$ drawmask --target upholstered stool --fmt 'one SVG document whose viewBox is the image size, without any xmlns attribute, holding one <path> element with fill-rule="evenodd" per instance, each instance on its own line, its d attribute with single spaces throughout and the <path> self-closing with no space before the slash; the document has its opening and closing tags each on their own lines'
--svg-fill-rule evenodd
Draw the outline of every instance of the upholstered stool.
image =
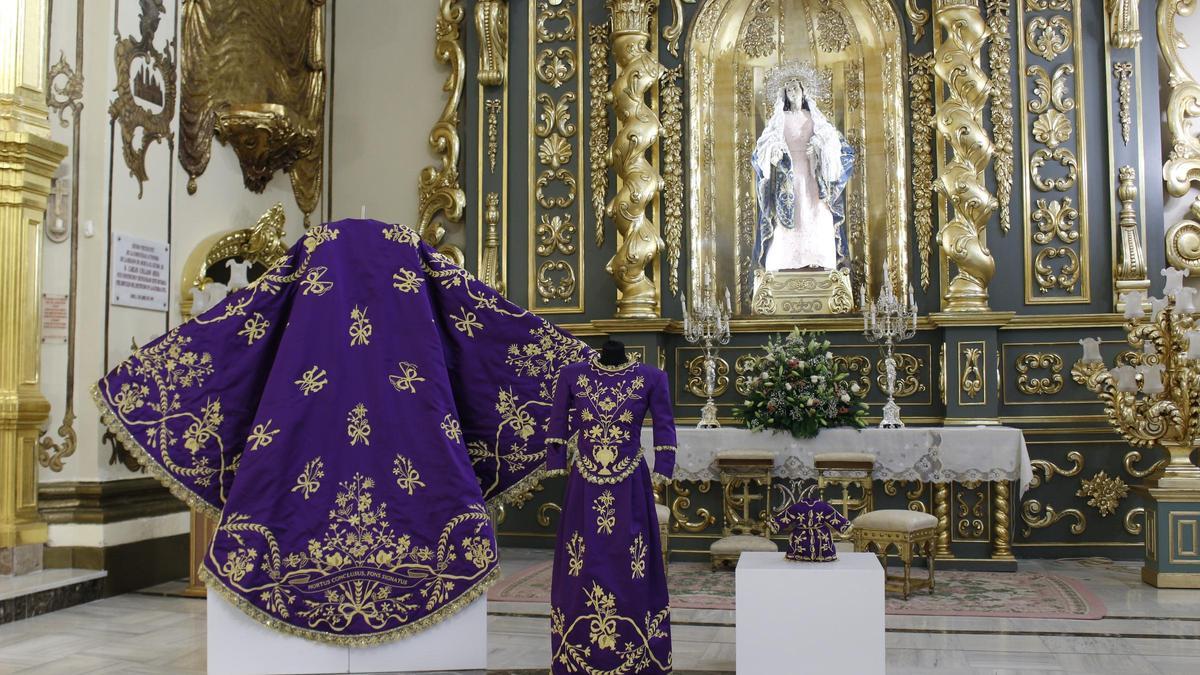
<svg viewBox="0 0 1200 675">
<path fill-rule="evenodd" d="M 655 506 L 662 552 L 663 564 L 664 571 L 668 570 L 669 531 L 670 513 L 670 509 L 663 504 L 656 502 Z"/>
<path fill-rule="evenodd" d="M 854 519 L 852 534 L 856 551 L 867 552 L 873 547 L 885 570 L 885 590 L 902 592 L 906 601 L 912 589 L 927 587 L 932 595 L 934 591 L 935 545 L 937 530 L 937 517 L 923 512 L 898 509 L 871 511 Z M 903 577 L 886 575 L 888 547 L 894 547 L 903 564 Z M 911 566 L 914 555 L 923 555 L 927 558 L 928 580 L 911 580 Z"/>
<path fill-rule="evenodd" d="M 854 514 L 868 513 L 873 510 L 873 497 L 872 476 L 875 456 L 865 453 L 845 453 L 822 453 L 814 456 L 814 465 L 817 473 L 818 489 L 821 498 L 836 508 L 847 518 L 852 518 Z M 840 488 L 840 497 L 825 494 L 827 485 Z M 856 487 L 859 495 L 851 496 L 851 488 Z"/>
<path fill-rule="evenodd" d="M 717 454 L 716 462 L 722 485 L 723 517 L 723 538 L 710 545 L 710 559 L 714 569 L 726 566 L 735 566 L 742 551 L 763 551 L 778 552 L 778 547 L 770 540 L 769 501 L 775 453 L 760 451 L 724 451 Z M 753 502 L 761 500 L 762 508 L 754 508 Z M 753 489 L 756 485 L 762 490 L 758 491 Z"/>
</svg>

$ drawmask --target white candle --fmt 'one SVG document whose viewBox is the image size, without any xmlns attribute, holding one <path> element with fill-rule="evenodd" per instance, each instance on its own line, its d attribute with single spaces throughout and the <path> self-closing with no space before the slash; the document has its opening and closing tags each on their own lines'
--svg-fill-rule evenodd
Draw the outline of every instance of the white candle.
<svg viewBox="0 0 1200 675">
<path fill-rule="evenodd" d="M 1142 365 L 1137 368 L 1138 373 L 1142 375 L 1143 379 L 1142 391 L 1150 396 L 1160 394 L 1164 391 L 1164 386 L 1162 380 L 1162 375 L 1164 367 L 1161 363 L 1156 365 Z"/>
<path fill-rule="evenodd" d="M 1100 353 L 1100 346 L 1101 342 L 1100 338 L 1092 338 L 1084 338 L 1078 341 L 1083 350 L 1082 362 L 1087 363 L 1099 363 L 1103 361 Z"/>
<path fill-rule="evenodd" d="M 366 209 L 365 204 L 361 206 L 360 211 L 360 219 L 366 219 Z"/>
<path fill-rule="evenodd" d="M 1124 313 L 1125 320 L 1134 320 L 1142 318 L 1146 315 L 1143 307 L 1143 303 L 1145 299 L 1145 294 L 1140 291 L 1131 291 L 1121 295 L 1122 302 L 1125 304 Z"/>
</svg>

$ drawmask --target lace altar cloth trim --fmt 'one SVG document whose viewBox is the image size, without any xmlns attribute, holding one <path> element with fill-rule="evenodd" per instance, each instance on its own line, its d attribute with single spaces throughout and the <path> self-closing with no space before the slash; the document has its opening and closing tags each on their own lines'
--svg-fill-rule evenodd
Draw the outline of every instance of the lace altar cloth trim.
<svg viewBox="0 0 1200 675">
<path fill-rule="evenodd" d="M 1011 427 L 989 426 L 985 427 L 910 427 L 894 430 L 871 428 L 860 430 L 844 428 L 824 430 L 814 439 L 797 439 L 785 433 L 757 432 L 736 428 L 700 429 L 679 427 L 674 479 L 694 481 L 720 480 L 715 458 L 719 452 L 731 450 L 766 450 L 776 454 L 773 476 L 792 479 L 815 479 L 814 456 L 824 452 L 862 452 L 875 456 L 874 478 L 880 480 L 947 482 L 1019 480 L 1022 495 L 1033 478 L 1032 466 L 1022 431 Z M 651 429 L 643 428 L 641 441 L 644 447 L 652 446 Z M 648 454 L 645 458 L 652 468 L 653 457 Z"/>
</svg>

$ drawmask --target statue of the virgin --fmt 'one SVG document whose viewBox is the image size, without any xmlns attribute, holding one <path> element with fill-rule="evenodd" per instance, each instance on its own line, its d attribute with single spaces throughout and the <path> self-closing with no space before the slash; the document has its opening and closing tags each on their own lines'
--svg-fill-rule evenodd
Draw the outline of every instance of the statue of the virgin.
<svg viewBox="0 0 1200 675">
<path fill-rule="evenodd" d="M 755 264 L 770 272 L 789 270 L 833 270 L 845 259 L 845 246 L 841 234 L 844 212 L 842 194 L 853 170 L 854 150 L 815 103 L 828 95 L 828 84 L 811 62 L 791 61 L 772 68 L 766 75 L 766 96 L 774 108 L 757 142 L 752 158 L 756 178 L 758 217 L 753 253 Z"/>
</svg>

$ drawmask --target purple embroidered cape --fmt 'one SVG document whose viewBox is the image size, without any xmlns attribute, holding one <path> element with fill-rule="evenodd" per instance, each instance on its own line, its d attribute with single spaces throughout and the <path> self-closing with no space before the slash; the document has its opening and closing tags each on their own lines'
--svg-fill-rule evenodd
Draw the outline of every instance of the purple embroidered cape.
<svg viewBox="0 0 1200 675">
<path fill-rule="evenodd" d="M 639 363 L 607 368 L 594 358 L 560 370 L 549 427 L 547 467 L 556 472 L 567 468 L 567 445 L 576 448 L 572 470 L 567 481 L 554 560 L 551 596 L 551 672 L 557 675 L 573 673 L 619 673 L 657 675 L 671 672 L 672 656 L 668 591 L 651 481 L 640 444 L 640 431 L 647 412 L 652 416 L 656 472 L 670 478 L 675 463 L 676 435 L 667 377 L 661 370 Z"/>
<path fill-rule="evenodd" d="M 372 221 L 348 220 L 314 227 L 262 277 L 207 312 L 141 348 L 96 385 L 94 395 L 106 424 L 173 493 L 220 522 L 201 570 L 208 584 L 255 618 L 273 627 L 314 639 L 355 646 L 399 638 L 441 620 L 483 593 L 498 574 L 496 542 L 485 506 L 537 478 L 545 462 L 545 428 L 558 370 L 591 354 L 583 343 L 508 301 L 425 244 L 411 228 Z"/>
<path fill-rule="evenodd" d="M 831 536 L 831 530 L 843 535 L 849 532 L 851 523 L 842 513 L 825 501 L 815 498 L 806 498 L 798 501 L 775 515 L 773 526 L 779 531 L 790 533 L 788 550 L 785 557 L 789 560 L 819 562 L 829 562 L 837 559 L 837 551 Z"/>
</svg>

